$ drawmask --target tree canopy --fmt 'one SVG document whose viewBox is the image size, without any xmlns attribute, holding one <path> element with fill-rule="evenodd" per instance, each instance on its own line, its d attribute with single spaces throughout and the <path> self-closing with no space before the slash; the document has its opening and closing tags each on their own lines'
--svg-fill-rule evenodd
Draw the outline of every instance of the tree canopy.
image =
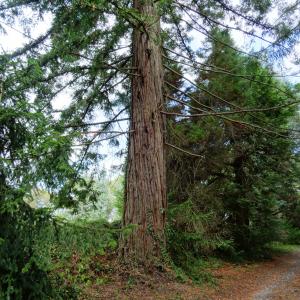
<svg viewBox="0 0 300 300">
<path fill-rule="evenodd" d="M 191 235 L 208 234 L 212 238 L 210 247 L 217 249 L 218 241 L 231 241 L 237 251 L 246 251 L 251 244 L 260 249 L 276 236 L 269 236 L 278 222 L 278 215 L 285 215 L 296 224 L 291 208 L 298 207 L 296 174 L 298 149 L 293 139 L 297 138 L 297 129 L 289 129 L 300 99 L 296 87 L 281 80 L 290 74 L 277 74 L 271 66 L 279 59 L 293 55 L 299 38 L 298 2 L 288 5 L 283 1 L 267 1 L 245 0 L 235 4 L 221 0 L 198 1 L 194 0 L 122 0 L 116 1 L 94 0 L 55 1 L 5 0 L 0 4 L 0 29 L 8 28 L 20 31 L 29 42 L 9 53 L 3 48 L 0 57 L 0 215 L 5 221 L 4 233 L 0 240 L 0 252 L 10 253 L 13 235 L 18 235 L 22 241 L 32 230 L 30 225 L 35 214 L 24 202 L 35 188 L 47 190 L 54 208 L 62 207 L 76 209 L 82 202 L 96 203 L 100 193 L 94 187 L 93 169 L 103 157 L 98 147 L 109 141 L 109 146 L 117 146 L 123 136 L 127 141 L 127 148 L 118 154 L 124 157 L 125 186 L 123 228 L 134 226 L 129 234 L 122 234 L 119 245 L 120 252 L 127 264 L 141 264 L 148 267 L 159 266 L 164 263 L 167 244 L 166 234 L 168 198 L 170 202 L 170 214 L 180 211 L 196 212 L 194 225 L 208 224 L 201 234 L 187 221 L 167 225 L 175 235 L 188 227 Z M 24 246 L 24 251 L 13 254 L 12 267 L 7 267 L 8 256 L 3 256 L 0 266 L 0 272 L 6 276 L 3 285 L 7 296 L 11 287 L 18 285 L 17 281 L 9 282 L 21 271 L 34 266 L 29 257 L 34 257 L 30 246 Z M 235 45 L 231 37 L 235 32 L 253 42 L 248 49 Z M 70 97 L 62 109 L 56 110 L 53 102 L 61 100 L 66 90 Z M 47 18 L 49 25 L 39 37 L 34 36 L 34 27 L 42 24 Z M 12 225 L 24 222 L 28 225 L 22 232 Z M 188 237 L 193 244 L 190 248 L 197 248 L 193 238 Z M 28 291 L 19 292 L 20 300 Z"/>
</svg>

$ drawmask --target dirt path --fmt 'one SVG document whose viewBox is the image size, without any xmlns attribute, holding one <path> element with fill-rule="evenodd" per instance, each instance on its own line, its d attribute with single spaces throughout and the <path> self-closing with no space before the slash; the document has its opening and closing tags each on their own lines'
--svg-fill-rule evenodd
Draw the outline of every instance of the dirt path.
<svg viewBox="0 0 300 300">
<path fill-rule="evenodd" d="M 213 292 L 207 292 L 207 299 L 222 300 L 236 299 L 237 300 L 263 300 L 272 299 L 277 300 L 281 299 L 292 300 L 300 300 L 300 249 L 299 251 L 283 255 L 276 257 L 272 260 L 247 266 L 226 266 L 216 271 L 215 275 L 221 277 L 219 287 Z"/>
<path fill-rule="evenodd" d="M 254 295 L 253 300 L 278 299 L 300 299 L 300 252 L 296 252 L 282 258 L 283 268 L 288 270 L 282 270 L 286 272 L 282 272 L 280 275 L 280 268 L 273 270 L 275 281 L 267 286 L 263 289 Z M 272 274 L 269 275 L 272 277 Z"/>
<path fill-rule="evenodd" d="M 237 265 L 226 263 L 220 268 L 211 271 L 217 280 L 217 285 L 213 287 L 206 286 L 197 286 L 187 283 L 179 283 L 173 280 L 168 280 L 163 277 L 149 277 L 135 284 L 129 284 L 121 280 L 117 280 L 108 285 L 94 286 L 86 296 L 81 299 L 87 300 L 97 299 L 144 300 L 263 300 L 267 299 L 282 300 L 300 300 L 300 250 L 291 253 L 278 256 L 271 260 L 252 264 Z"/>
</svg>

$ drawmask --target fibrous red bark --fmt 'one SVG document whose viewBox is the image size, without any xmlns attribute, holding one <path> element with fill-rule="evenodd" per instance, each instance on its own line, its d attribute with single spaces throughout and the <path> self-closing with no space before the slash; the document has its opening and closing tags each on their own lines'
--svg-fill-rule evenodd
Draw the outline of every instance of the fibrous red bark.
<svg viewBox="0 0 300 300">
<path fill-rule="evenodd" d="M 137 75 L 132 80 L 131 131 L 129 146 L 126 185 L 126 198 L 124 214 L 124 225 L 135 224 L 134 230 L 123 242 L 122 250 L 125 260 L 134 260 L 139 262 L 152 264 L 155 258 L 161 259 L 161 251 L 165 243 L 164 230 L 166 219 L 166 180 L 164 144 L 164 120 L 160 112 L 164 101 L 162 89 L 163 81 L 163 71 L 160 41 L 160 23 L 156 11 L 154 1 L 146 0 L 134 0 L 134 8 L 149 19 L 135 28 L 133 34 L 133 66 Z"/>
</svg>

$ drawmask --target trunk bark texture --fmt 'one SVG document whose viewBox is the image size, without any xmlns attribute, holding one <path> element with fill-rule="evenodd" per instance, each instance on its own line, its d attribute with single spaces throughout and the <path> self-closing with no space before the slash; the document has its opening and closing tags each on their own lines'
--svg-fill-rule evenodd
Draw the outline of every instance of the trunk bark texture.
<svg viewBox="0 0 300 300">
<path fill-rule="evenodd" d="M 132 133 L 130 134 L 126 186 L 126 199 L 124 213 L 124 226 L 131 224 L 135 225 L 132 233 L 123 240 L 122 250 L 125 261 L 152 265 L 157 260 L 161 260 L 161 251 L 165 244 L 164 230 L 166 218 L 166 180 L 164 142 L 164 119 L 160 112 L 164 101 L 162 89 L 163 81 L 163 72 L 161 47 L 159 39 L 160 29 L 160 23 L 153 0 L 133 0 L 134 7 L 139 13 L 148 18 L 144 23 L 134 29 L 133 36 L 133 66 L 137 75 L 133 77 L 132 82 L 131 127 Z"/>
</svg>

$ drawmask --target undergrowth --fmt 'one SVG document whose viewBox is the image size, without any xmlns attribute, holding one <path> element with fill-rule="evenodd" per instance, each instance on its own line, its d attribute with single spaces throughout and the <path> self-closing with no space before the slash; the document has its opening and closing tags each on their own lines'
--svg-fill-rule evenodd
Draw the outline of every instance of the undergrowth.
<svg viewBox="0 0 300 300">
<path fill-rule="evenodd" d="M 111 272 L 110 264 L 107 260 L 107 256 L 112 256 L 118 245 L 118 237 L 121 230 L 118 223 L 111 223 L 101 220 L 96 221 L 80 220 L 70 222 L 62 219 L 53 219 L 51 224 L 43 228 L 36 240 L 34 249 L 35 255 L 42 258 L 41 263 L 42 269 L 47 271 L 51 283 L 55 290 L 55 294 L 51 299 L 55 300 L 66 299 L 78 299 L 82 291 L 93 284 L 101 285 L 107 283 Z"/>
<path fill-rule="evenodd" d="M 83 291 L 94 285 L 100 286 L 108 284 L 113 280 L 116 274 L 116 269 L 112 266 L 112 262 L 116 256 L 119 235 L 122 231 L 120 222 L 110 223 L 104 220 L 80 220 L 70 221 L 55 217 L 44 223 L 42 229 L 38 231 L 32 243 L 32 250 L 34 254 L 36 266 L 43 271 L 43 276 L 47 275 L 52 291 L 45 299 L 61 300 L 66 299 L 79 299 Z M 167 246 L 164 250 L 168 265 L 179 282 L 193 282 L 198 285 L 206 284 L 215 286 L 216 280 L 211 272 L 219 267 L 226 261 L 241 263 L 250 259 L 241 252 L 237 251 L 232 241 L 208 232 L 211 215 L 198 213 L 189 201 L 178 206 L 171 206 L 169 210 L 169 221 L 166 232 L 167 236 Z M 264 251 L 270 255 L 275 255 L 294 251 L 299 249 L 298 245 L 293 245 L 288 241 L 294 241 L 298 242 L 299 230 L 285 224 L 282 228 L 282 241 L 267 244 Z M 126 287 L 130 288 L 138 283 L 129 276 Z M 22 276 L 27 275 L 24 268 Z M 265 254 L 264 258 L 269 257 Z"/>
</svg>

